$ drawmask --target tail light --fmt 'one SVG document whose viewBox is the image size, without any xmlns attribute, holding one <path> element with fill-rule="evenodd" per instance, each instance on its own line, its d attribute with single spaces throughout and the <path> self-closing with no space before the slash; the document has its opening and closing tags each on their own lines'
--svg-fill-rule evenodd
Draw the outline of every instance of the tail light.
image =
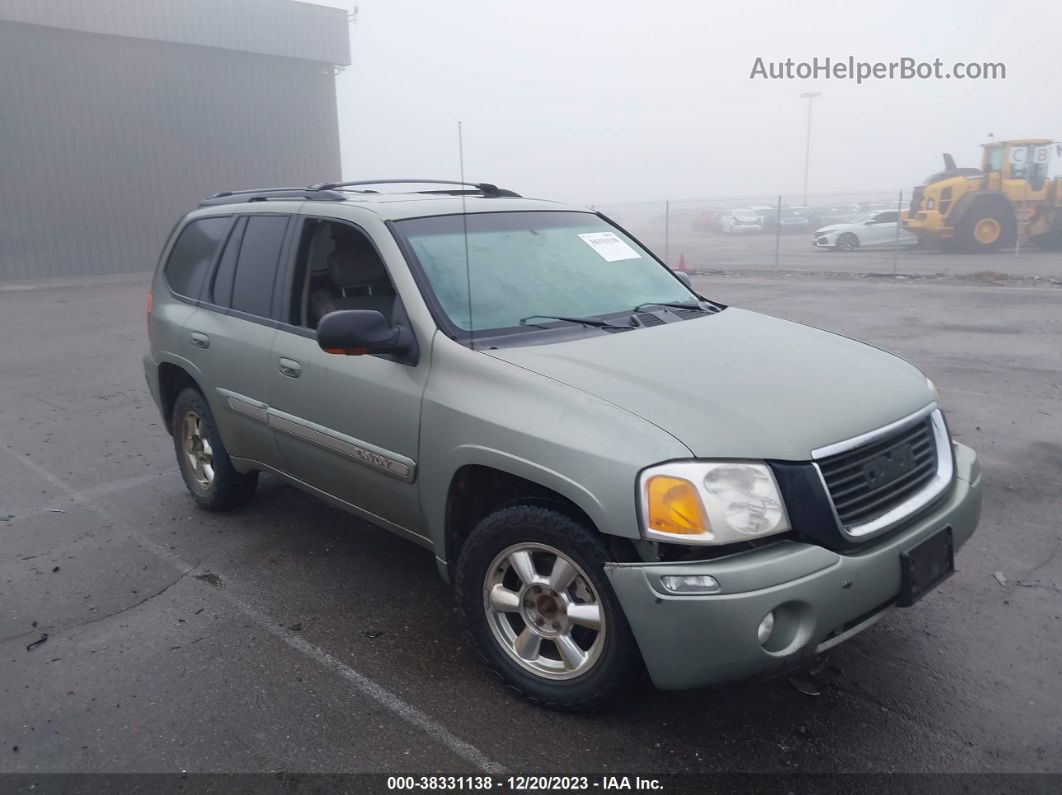
<svg viewBox="0 0 1062 795">
<path fill-rule="evenodd" d="M 150 343 L 152 340 L 152 324 L 153 298 L 153 292 L 149 289 L 146 298 L 146 318 L 149 341 Z"/>
</svg>

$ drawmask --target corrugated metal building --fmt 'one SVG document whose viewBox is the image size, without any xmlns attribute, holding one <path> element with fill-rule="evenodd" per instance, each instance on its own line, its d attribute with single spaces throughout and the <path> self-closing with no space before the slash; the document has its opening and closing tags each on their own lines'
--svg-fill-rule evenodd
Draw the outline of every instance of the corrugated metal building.
<svg viewBox="0 0 1062 795">
<path fill-rule="evenodd" d="M 350 64 L 347 14 L 342 10 L 286 0 L 0 0 L 0 280 L 137 271 L 152 268 L 164 239 L 180 214 L 206 195 L 220 190 L 279 185 L 302 185 L 341 176 L 334 76 L 336 67 Z"/>
</svg>

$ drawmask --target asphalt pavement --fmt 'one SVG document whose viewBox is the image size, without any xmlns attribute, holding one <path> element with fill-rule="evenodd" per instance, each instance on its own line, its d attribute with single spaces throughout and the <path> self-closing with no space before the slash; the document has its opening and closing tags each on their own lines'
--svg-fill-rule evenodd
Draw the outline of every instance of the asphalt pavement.
<svg viewBox="0 0 1062 795">
<path fill-rule="evenodd" d="M 696 280 L 707 296 L 861 338 L 910 359 L 936 381 L 954 434 L 981 454 L 987 482 L 982 526 L 957 558 L 958 573 L 914 608 L 897 611 L 796 677 L 718 690 L 666 694 L 646 688 L 615 709 L 585 716 L 548 713 L 518 700 L 480 664 L 430 553 L 266 477 L 253 504 L 229 514 L 196 510 L 176 471 L 173 449 L 143 380 L 145 275 L 0 286 L 0 772 L 86 771 L 545 772 L 617 773 L 720 772 L 1062 771 L 1062 559 L 1059 520 L 1062 468 L 1062 289 L 1050 286 L 898 281 L 883 278 L 716 274 Z"/>
</svg>

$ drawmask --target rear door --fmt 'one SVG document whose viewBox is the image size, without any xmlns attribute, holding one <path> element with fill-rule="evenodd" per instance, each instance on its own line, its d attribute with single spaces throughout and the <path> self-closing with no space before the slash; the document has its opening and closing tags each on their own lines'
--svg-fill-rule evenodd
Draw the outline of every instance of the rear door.
<svg viewBox="0 0 1062 795">
<path fill-rule="evenodd" d="M 271 351 L 277 324 L 273 316 L 274 292 L 289 223 L 289 215 L 270 213 L 238 216 L 214 273 L 206 286 L 199 308 L 185 325 L 185 351 L 201 374 L 202 384 L 228 452 L 232 456 L 270 467 L 280 467 L 281 457 L 267 423 L 267 405 L 271 366 Z"/>
</svg>

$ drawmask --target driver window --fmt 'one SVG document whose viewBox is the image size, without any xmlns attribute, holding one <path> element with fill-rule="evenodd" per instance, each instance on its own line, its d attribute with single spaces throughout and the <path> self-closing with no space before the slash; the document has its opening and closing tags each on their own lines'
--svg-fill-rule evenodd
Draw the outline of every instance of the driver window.
<svg viewBox="0 0 1062 795">
<path fill-rule="evenodd" d="M 1001 147 L 996 146 L 987 150 L 986 159 L 986 171 L 990 172 L 1002 170 L 1003 162 L 1003 151 Z"/>
<path fill-rule="evenodd" d="M 397 297 L 383 261 L 366 235 L 350 225 L 334 221 L 307 219 L 303 226 L 295 269 L 289 323 L 314 330 L 324 315 L 336 310 L 367 309 L 381 312 L 389 323 L 394 323 Z"/>
</svg>

